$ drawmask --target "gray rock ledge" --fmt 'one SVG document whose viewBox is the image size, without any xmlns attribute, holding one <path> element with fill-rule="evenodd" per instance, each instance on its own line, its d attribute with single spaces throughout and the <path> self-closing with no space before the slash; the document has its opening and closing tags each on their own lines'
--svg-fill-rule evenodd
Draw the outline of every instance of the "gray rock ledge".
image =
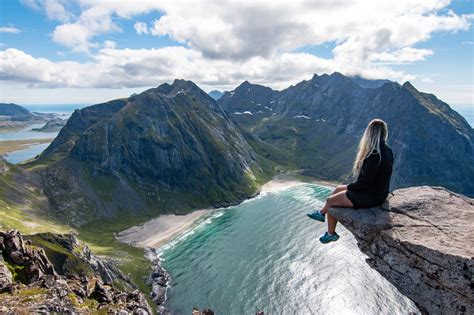
<svg viewBox="0 0 474 315">
<path fill-rule="evenodd" d="M 474 200 L 439 187 L 420 186 L 395 190 L 381 207 L 362 209 L 333 208 L 329 210 L 343 225 L 355 235 L 359 248 L 370 258 L 366 261 L 405 295 L 414 301 L 423 313 L 438 314 L 474 314 Z"/>
</svg>

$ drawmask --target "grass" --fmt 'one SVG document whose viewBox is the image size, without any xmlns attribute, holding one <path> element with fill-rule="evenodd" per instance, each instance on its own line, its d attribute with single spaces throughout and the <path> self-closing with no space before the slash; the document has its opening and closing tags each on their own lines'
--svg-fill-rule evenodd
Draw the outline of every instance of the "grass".
<svg viewBox="0 0 474 315">
<path fill-rule="evenodd" d="M 49 290 L 45 288 L 41 288 L 33 287 L 32 288 L 28 288 L 20 289 L 17 293 L 18 295 L 25 296 L 31 296 L 40 295 L 44 295 L 49 293 Z"/>
<path fill-rule="evenodd" d="M 152 264 L 145 256 L 144 250 L 119 242 L 115 239 L 114 234 L 124 230 L 134 225 L 140 224 L 149 219 L 148 217 L 122 217 L 124 218 L 107 219 L 103 219 L 90 222 L 78 229 L 79 234 L 79 238 L 87 243 L 94 254 L 101 255 L 105 255 L 114 258 L 120 270 L 130 277 L 133 283 L 138 287 L 140 291 L 144 293 L 151 307 L 154 308 L 155 306 L 154 302 L 149 299 L 151 288 L 145 283 L 145 279 L 152 273 Z M 122 286 L 118 282 L 117 287 Z"/>
</svg>

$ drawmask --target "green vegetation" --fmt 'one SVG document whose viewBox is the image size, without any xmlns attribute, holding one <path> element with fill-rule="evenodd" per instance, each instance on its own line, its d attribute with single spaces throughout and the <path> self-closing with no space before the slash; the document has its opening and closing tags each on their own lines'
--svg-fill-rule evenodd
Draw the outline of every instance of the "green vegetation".
<svg viewBox="0 0 474 315">
<path fill-rule="evenodd" d="M 21 289 L 16 293 L 19 295 L 24 296 L 28 296 L 41 295 L 48 294 L 48 289 L 44 288 L 30 287 L 32 288 L 25 288 Z"/>
<path fill-rule="evenodd" d="M 148 299 L 152 289 L 145 283 L 145 279 L 151 274 L 152 270 L 151 261 L 146 258 L 143 249 L 134 247 L 117 241 L 113 235 L 135 225 L 140 224 L 149 219 L 148 217 L 122 217 L 124 218 L 102 219 L 90 222 L 78 229 L 79 234 L 79 238 L 87 243 L 94 254 L 101 255 L 105 255 L 114 259 L 117 263 L 120 270 L 129 276 L 132 281 L 145 295 Z M 154 302 L 149 300 L 150 306 L 154 307 Z M 123 284 L 119 283 L 115 283 L 120 288 Z"/>
<path fill-rule="evenodd" d="M 78 298 L 75 294 L 71 293 L 66 296 L 74 307 L 91 311 L 95 311 L 97 308 L 99 304 L 96 300 L 92 299 L 84 299 L 81 303 Z M 98 314 L 98 311 L 92 313 Z"/>
<path fill-rule="evenodd" d="M 11 272 L 12 276 L 12 280 L 15 281 L 25 282 L 25 279 L 22 274 L 22 270 L 24 269 L 24 266 L 15 265 L 14 263 L 10 261 L 4 260 L 4 262 L 10 272 Z"/>
</svg>

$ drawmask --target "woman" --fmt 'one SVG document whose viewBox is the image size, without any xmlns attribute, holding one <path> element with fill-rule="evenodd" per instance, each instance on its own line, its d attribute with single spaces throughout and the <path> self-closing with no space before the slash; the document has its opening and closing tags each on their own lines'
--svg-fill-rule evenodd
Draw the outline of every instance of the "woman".
<svg viewBox="0 0 474 315">
<path fill-rule="evenodd" d="M 338 240 L 339 236 L 335 231 L 337 220 L 327 211 L 331 207 L 341 207 L 364 208 L 377 206 L 383 204 L 389 193 L 389 185 L 392 172 L 393 158 L 393 154 L 390 148 L 386 143 L 388 132 L 386 123 L 380 119 L 374 119 L 368 125 L 360 141 L 357 155 L 353 167 L 353 174 L 357 177 L 356 181 L 348 185 L 338 185 L 321 210 L 308 214 L 310 218 L 323 222 L 327 214 L 328 222 L 328 230 L 320 239 L 321 243 L 327 243 Z"/>
</svg>

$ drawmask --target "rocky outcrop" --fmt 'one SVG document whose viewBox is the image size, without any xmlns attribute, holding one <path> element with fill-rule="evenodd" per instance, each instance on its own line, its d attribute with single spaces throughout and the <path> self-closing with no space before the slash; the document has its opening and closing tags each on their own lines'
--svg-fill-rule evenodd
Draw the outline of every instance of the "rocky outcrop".
<svg viewBox="0 0 474 315">
<path fill-rule="evenodd" d="M 396 190 L 390 195 L 385 204 L 380 207 L 356 210 L 340 208 L 333 208 L 328 211 L 356 236 L 360 250 L 369 256 L 368 263 L 392 283 L 404 294 L 415 302 L 421 311 L 433 314 L 474 314 L 474 200 L 438 187 L 422 186 Z"/>
<path fill-rule="evenodd" d="M 115 282 L 119 281 L 128 288 L 136 289 L 136 287 L 129 278 L 121 272 L 110 258 L 92 254 L 89 248 L 86 244 L 79 242 L 75 234 L 71 233 L 67 234 L 41 233 L 25 237 L 35 245 L 46 246 L 46 253 L 52 262 L 56 270 L 65 275 L 84 275 L 93 274 L 99 277 L 103 283 L 111 285 Z M 55 245 L 62 249 L 61 251 L 55 250 Z"/>
<path fill-rule="evenodd" d="M 69 269 L 67 273 L 62 266 L 61 272 L 57 271 L 47 255 L 48 250 L 32 244 L 35 240 L 26 240 L 18 231 L 0 232 L 0 247 L 1 251 L 0 270 L 0 313 L 16 314 L 35 313 L 65 313 L 69 314 L 101 312 L 115 314 L 151 314 L 151 310 L 145 298 L 138 290 L 128 291 L 123 291 L 106 284 L 101 279 L 98 274 L 73 274 Z M 57 236 L 55 246 L 57 251 L 77 251 L 79 244 L 73 236 Z M 82 268 L 87 265 L 87 261 L 83 261 Z M 48 234 L 49 238 L 53 238 L 54 234 Z M 67 245 L 62 248 L 60 244 Z M 68 248 L 68 244 L 73 246 Z M 44 245 L 46 248 L 50 245 Z"/>
<path fill-rule="evenodd" d="M 160 257 L 156 255 L 154 251 L 150 249 L 147 249 L 146 252 L 147 257 L 152 261 L 153 271 L 146 283 L 152 287 L 151 298 L 159 307 L 160 314 L 167 314 L 167 309 L 163 306 L 166 301 L 167 296 L 166 295 L 169 284 L 170 277 L 166 270 L 161 267 L 161 261 Z"/>
</svg>

